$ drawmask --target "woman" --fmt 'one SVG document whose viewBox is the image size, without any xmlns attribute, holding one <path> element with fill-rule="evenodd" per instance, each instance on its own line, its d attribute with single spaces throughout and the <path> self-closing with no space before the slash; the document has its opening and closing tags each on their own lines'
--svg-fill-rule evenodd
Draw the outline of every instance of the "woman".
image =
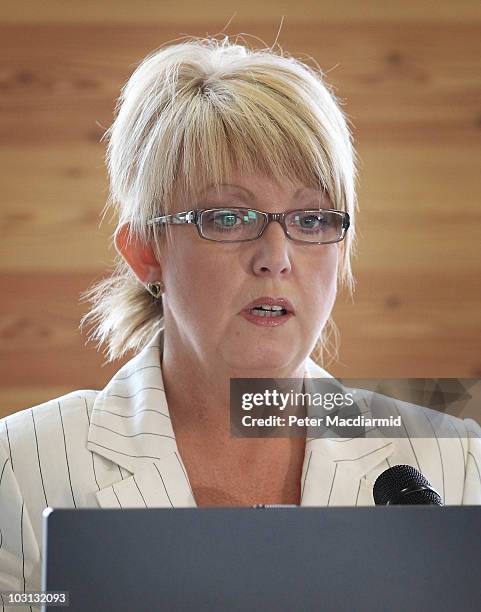
<svg viewBox="0 0 481 612">
<path fill-rule="evenodd" d="M 413 439 L 389 440 L 379 436 L 338 440 L 297 437 L 231 438 L 228 411 L 230 378 L 318 378 L 329 375 L 315 363 L 325 353 L 338 281 L 352 289 L 350 258 L 354 244 L 355 162 L 349 129 L 338 103 L 318 73 L 293 58 L 268 51 L 253 51 L 227 40 L 196 39 L 156 50 L 140 64 L 121 93 L 116 118 L 108 134 L 108 162 L 112 203 L 120 217 L 114 241 L 120 256 L 114 275 L 89 290 L 92 308 L 83 321 L 94 325 L 93 337 L 106 346 L 111 361 L 133 348 L 137 353 L 101 391 L 78 391 L 8 417 L 0 423 L 0 529 L 0 589 L 38 588 L 42 513 L 43 507 L 162 507 L 271 504 L 332 505 L 372 505 L 372 482 L 390 464 L 409 463 L 420 469 L 442 491 L 446 504 L 481 503 L 479 426 L 472 421 L 452 420 L 459 437 L 442 441 Z M 399 407 L 416 424 L 416 415 L 400 402 Z"/>
</svg>

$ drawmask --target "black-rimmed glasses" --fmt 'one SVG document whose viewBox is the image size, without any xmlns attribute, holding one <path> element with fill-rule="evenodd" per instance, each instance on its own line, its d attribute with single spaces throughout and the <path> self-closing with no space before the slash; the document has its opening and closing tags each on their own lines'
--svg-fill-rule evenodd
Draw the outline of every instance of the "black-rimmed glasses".
<svg viewBox="0 0 481 612">
<path fill-rule="evenodd" d="M 240 242 L 256 240 L 262 235 L 269 222 L 276 221 L 280 223 L 288 239 L 300 242 L 314 244 L 328 244 L 338 242 L 343 239 L 350 224 L 350 218 L 347 212 L 330 209 L 296 210 L 282 213 L 268 213 L 248 208 L 235 207 L 230 207 L 198 209 L 154 218 L 148 221 L 148 225 L 167 224 L 195 224 L 201 237 L 208 240 L 219 242 Z"/>
</svg>

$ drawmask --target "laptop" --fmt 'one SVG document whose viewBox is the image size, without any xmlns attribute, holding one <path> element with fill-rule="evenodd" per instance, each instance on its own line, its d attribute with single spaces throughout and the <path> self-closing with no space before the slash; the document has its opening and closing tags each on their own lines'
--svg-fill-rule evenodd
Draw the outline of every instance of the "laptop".
<svg viewBox="0 0 481 612">
<path fill-rule="evenodd" d="M 216 611 L 350 611 L 402 611 L 418 609 L 424 611 L 481 610 L 481 506 L 378 506 L 374 507 L 316 507 L 196 508 L 162 509 L 47 509 L 44 513 L 44 552 L 42 572 L 42 590 L 69 592 L 69 612 Z M 60 612 L 61 608 L 47 605 L 44 609 Z"/>
</svg>

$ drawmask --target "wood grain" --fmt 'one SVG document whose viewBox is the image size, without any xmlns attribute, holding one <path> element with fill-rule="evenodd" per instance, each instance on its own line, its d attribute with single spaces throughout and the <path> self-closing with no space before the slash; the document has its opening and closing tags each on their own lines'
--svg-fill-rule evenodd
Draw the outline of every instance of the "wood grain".
<svg viewBox="0 0 481 612">
<path fill-rule="evenodd" d="M 2 19 L 8 22 L 63 23 L 67 22 L 96 23 L 120 23 L 125 24 L 140 23 L 177 24 L 183 26 L 188 19 L 211 26 L 211 33 L 219 29 L 234 15 L 234 23 L 248 21 L 261 22 L 277 25 L 282 15 L 288 23 L 312 23 L 313 17 L 324 23 L 352 21 L 357 22 L 373 21 L 378 22 L 393 21 L 403 23 L 415 21 L 427 22 L 438 21 L 454 22 L 481 19 L 481 8 L 476 0 L 463 0 L 455 3 L 444 0 L 405 0 L 401 3 L 387 3 L 380 0 L 344 0 L 338 3 L 320 3 L 316 0 L 298 0 L 294 3 L 289 0 L 265 0 L 261 3 L 249 1 L 240 3 L 235 0 L 203 0 L 202 4 L 189 0 L 138 0 L 133 4 L 127 0 L 104 0 L 80 3 L 55 0 L 39 3 L 34 0 L 2 0 Z"/>
</svg>

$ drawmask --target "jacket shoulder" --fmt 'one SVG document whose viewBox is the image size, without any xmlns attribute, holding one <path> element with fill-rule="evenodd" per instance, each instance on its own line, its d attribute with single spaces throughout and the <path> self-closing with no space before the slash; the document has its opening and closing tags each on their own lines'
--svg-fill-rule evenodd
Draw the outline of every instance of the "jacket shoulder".
<svg viewBox="0 0 481 612">
<path fill-rule="evenodd" d="M 396 406 L 400 414 L 405 425 L 413 427 L 415 433 L 419 435 L 423 432 L 429 437 L 433 435 L 443 438 L 460 438 L 469 439 L 468 420 L 464 419 L 444 411 L 399 400 L 396 400 Z"/>
<path fill-rule="evenodd" d="M 8 447 L 14 438 L 18 444 L 27 435 L 33 423 L 40 423 L 44 427 L 48 427 L 49 423 L 56 422 L 59 414 L 71 416 L 85 410 L 89 419 L 96 398 L 99 392 L 95 390 L 77 390 L 47 401 L 32 407 L 21 410 L 6 416 L 0 419 L 0 443 Z"/>
<path fill-rule="evenodd" d="M 468 438 L 467 420 L 454 415 L 444 410 L 432 408 L 366 389 L 352 389 L 357 402 L 368 408 L 373 417 L 401 417 L 401 425 L 408 436 L 429 438 L 438 435 L 443 438 Z"/>
</svg>

